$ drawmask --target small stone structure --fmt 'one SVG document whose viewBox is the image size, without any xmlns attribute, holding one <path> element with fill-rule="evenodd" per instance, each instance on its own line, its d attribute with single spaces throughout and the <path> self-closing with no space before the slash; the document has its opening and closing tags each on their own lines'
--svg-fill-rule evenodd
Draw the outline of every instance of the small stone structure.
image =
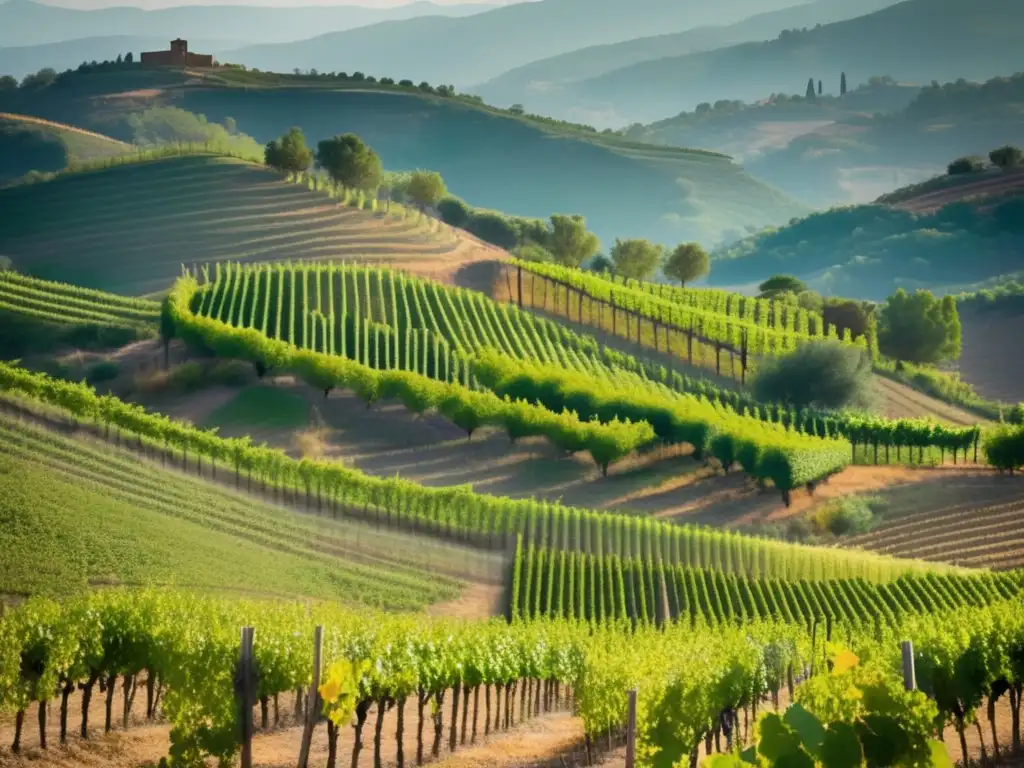
<svg viewBox="0 0 1024 768">
<path fill-rule="evenodd" d="M 141 64 L 148 66 L 176 66 L 209 67 L 215 66 L 213 55 L 190 53 L 188 49 L 188 44 L 186 40 L 176 39 L 170 42 L 169 50 L 161 51 L 145 52 L 141 53 Z"/>
</svg>

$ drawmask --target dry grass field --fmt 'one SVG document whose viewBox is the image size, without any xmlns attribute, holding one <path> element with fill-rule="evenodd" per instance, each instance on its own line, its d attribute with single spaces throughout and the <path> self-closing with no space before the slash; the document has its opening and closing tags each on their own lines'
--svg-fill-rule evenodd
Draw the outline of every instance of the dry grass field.
<svg viewBox="0 0 1024 768">
<path fill-rule="evenodd" d="M 368 261 L 412 270 L 443 279 L 469 263 L 500 258 L 503 252 L 433 221 L 416 222 L 413 214 L 406 220 L 395 214 L 377 213 L 345 207 L 325 195 L 288 182 L 266 168 L 224 158 L 194 156 L 128 165 L 66 176 L 47 183 L 0 191 L 0 205 L 6 213 L 0 221 L 0 242 L 17 269 L 37 276 L 128 295 L 147 295 L 165 290 L 186 265 L 232 260 L 263 261 L 282 259 L 339 259 Z"/>
</svg>

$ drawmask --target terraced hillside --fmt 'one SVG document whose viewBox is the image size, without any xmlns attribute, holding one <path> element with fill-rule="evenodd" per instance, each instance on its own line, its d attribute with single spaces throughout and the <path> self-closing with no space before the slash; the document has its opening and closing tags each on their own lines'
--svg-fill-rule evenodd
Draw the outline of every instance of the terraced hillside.
<svg viewBox="0 0 1024 768">
<path fill-rule="evenodd" d="M 981 506 L 976 503 L 967 503 L 938 510 L 926 510 L 906 515 L 871 532 L 849 540 L 849 545 L 897 556 L 953 563 L 964 566 L 1005 570 L 1024 567 L 1024 493 L 1018 499 Z"/>
<path fill-rule="evenodd" d="M 464 577 L 471 565 L 487 576 L 491 557 L 437 542 L 431 543 L 355 523 L 317 517 L 259 501 L 218 484 L 179 471 L 88 436 L 87 432 L 46 420 L 27 419 L 6 401 L 0 401 L 0 519 L 0 546 L 6 554 L 0 574 L 0 593 L 67 593 L 92 585 L 175 585 L 205 589 L 268 595 L 293 595 L 415 609 L 456 597 L 463 586 L 452 574 L 452 562 Z"/>
<path fill-rule="evenodd" d="M 747 227 L 776 226 L 806 212 L 806 208 L 778 190 L 759 181 L 725 156 L 685 149 L 633 144 L 620 139 L 493 109 L 467 98 L 448 98 L 415 90 L 325 76 L 316 79 L 246 73 L 232 77 L 237 82 L 205 82 L 194 72 L 161 71 L 158 77 L 142 69 L 118 74 L 71 74 L 56 88 L 0 96 L 0 108 L 80 125 L 126 140 L 134 139 L 127 115 L 152 107 L 171 106 L 202 114 L 215 123 L 233 117 L 240 131 L 264 144 L 297 124 L 312 144 L 343 131 L 353 131 L 376 150 L 387 169 L 429 168 L 441 173 L 450 189 L 474 205 L 516 215 L 545 217 L 557 211 L 583 214 L 608 248 L 616 237 L 646 237 L 669 243 L 696 240 L 710 244 Z"/>
<path fill-rule="evenodd" d="M 375 213 L 342 206 L 336 200 L 287 181 L 266 168 L 222 157 L 194 156 L 125 165 L 63 176 L 46 183 L 0 190 L 0 205 L 6 213 L 0 221 L 0 242 L 17 270 L 34 276 L 127 295 L 143 295 L 166 290 L 185 264 L 230 260 L 261 261 L 280 259 L 341 259 L 379 262 L 440 276 L 470 262 L 498 258 L 503 252 L 433 222 L 406 220 L 399 214 Z"/>
<path fill-rule="evenodd" d="M 141 299 L 135 299 L 52 281 L 41 280 L 10 271 L 0 271 L 0 309 L 52 323 L 68 325 L 85 324 L 113 327 L 155 326 L 159 317 L 160 308 L 158 302 Z"/>
<path fill-rule="evenodd" d="M 88 162 L 121 155 L 133 151 L 130 145 L 103 135 L 72 126 L 26 115 L 8 113 L 0 111 L 0 185 L 34 170 L 44 172 L 58 171 L 73 163 Z"/>
</svg>

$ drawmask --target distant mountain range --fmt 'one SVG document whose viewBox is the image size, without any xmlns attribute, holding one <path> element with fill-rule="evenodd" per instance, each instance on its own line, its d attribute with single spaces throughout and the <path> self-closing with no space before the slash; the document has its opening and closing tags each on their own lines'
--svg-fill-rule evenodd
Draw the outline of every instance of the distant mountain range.
<svg viewBox="0 0 1024 768">
<path fill-rule="evenodd" d="M 12 75 L 19 79 L 44 67 L 51 67 L 59 71 L 76 68 L 81 62 L 112 60 L 131 51 L 136 60 L 142 51 L 167 49 L 169 41 L 167 37 L 123 35 L 95 37 L 29 46 L 0 48 L 0 75 Z M 238 46 L 239 40 L 218 40 L 189 38 L 190 50 L 202 53 L 212 53 Z"/>
<path fill-rule="evenodd" d="M 563 100 L 562 89 L 574 82 L 591 78 L 642 62 L 714 49 L 750 41 L 760 41 L 777 36 L 784 30 L 830 23 L 856 17 L 894 4 L 898 0 L 862 0 L 852 3 L 848 0 L 815 0 L 755 15 L 732 24 L 721 26 L 702 26 L 681 32 L 640 38 L 618 43 L 588 47 L 533 62 L 509 71 L 471 89 L 490 103 L 501 105 L 521 103 L 529 110 L 568 120 L 585 120 L 588 116 Z"/>
<path fill-rule="evenodd" d="M 592 45 L 612 43 L 709 24 L 731 24 L 762 11 L 790 6 L 794 0 L 720 0 L 710 5 L 699 0 L 543 0 L 539 2 L 520 3 L 461 18 L 433 16 L 376 24 L 355 30 L 326 34 L 299 42 L 250 46 L 223 53 L 227 60 L 270 71 L 290 71 L 295 67 L 325 71 L 361 71 L 368 74 L 454 84 L 462 89 L 533 61 Z"/>
<path fill-rule="evenodd" d="M 1001 0 L 909 0 L 870 14 L 764 42 L 753 42 L 685 55 L 642 62 L 570 84 L 551 97 L 619 123 L 648 122 L 694 108 L 698 103 L 729 99 L 755 101 L 773 93 L 803 93 L 809 78 L 822 79 L 831 93 L 838 90 L 840 73 L 846 71 L 851 87 L 876 75 L 890 75 L 899 80 L 927 83 L 933 80 L 981 79 L 1020 70 L 1024 45 L 1024 3 Z"/>
<path fill-rule="evenodd" d="M 325 6 L 288 7 L 189 5 L 153 10 L 130 7 L 119 7 L 85 11 L 48 5 L 30 0 L 9 0 L 0 5 L 0 47 L 37 45 L 93 37 L 125 36 L 152 37 L 169 40 L 176 37 L 210 40 L 234 40 L 236 44 L 282 42 L 305 39 L 326 32 L 346 30 L 381 22 L 435 15 L 453 17 L 465 16 L 496 8 L 487 2 L 443 5 L 422 0 L 388 8 L 363 7 L 356 4 Z"/>
</svg>

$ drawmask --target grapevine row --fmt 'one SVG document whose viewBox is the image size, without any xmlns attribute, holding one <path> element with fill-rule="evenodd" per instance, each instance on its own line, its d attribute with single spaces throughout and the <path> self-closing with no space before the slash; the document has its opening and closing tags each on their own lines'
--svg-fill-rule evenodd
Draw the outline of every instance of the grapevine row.
<svg viewBox="0 0 1024 768">
<path fill-rule="evenodd" d="M 763 619 L 810 625 L 813 621 L 827 619 L 852 624 L 895 623 L 910 615 L 985 605 L 1021 595 L 1022 584 L 1018 574 L 971 576 L 929 573 L 903 576 L 887 583 L 873 584 L 860 579 L 833 579 L 816 581 L 751 578 L 731 572 L 665 565 L 656 559 L 610 555 L 594 555 L 573 551 L 518 546 L 513 567 L 510 616 L 528 618 L 576 618 L 595 622 L 628 620 L 634 623 L 659 624 L 684 617 L 692 624 L 744 623 Z"/>
<path fill-rule="evenodd" d="M 0 362 L 0 392 L 135 436 L 141 444 L 180 451 L 185 461 L 189 455 L 233 468 L 237 483 L 243 474 L 283 493 L 301 491 L 342 511 L 347 509 L 376 510 L 394 523 L 423 527 L 439 535 L 504 546 L 515 541 L 515 534 L 524 534 L 527 542 L 550 547 L 624 555 L 628 546 L 638 546 L 670 563 L 789 579 L 862 578 L 871 581 L 888 581 L 910 572 L 955 570 L 945 565 L 885 557 L 870 553 L 801 546 L 693 526 L 681 526 L 639 517 L 562 506 L 556 503 L 498 497 L 474 493 L 465 487 L 429 488 L 398 478 L 377 478 L 329 460 L 294 460 L 281 451 L 251 444 L 248 438 L 226 438 L 105 395 L 100 397 L 89 385 L 66 382 Z"/>
</svg>

